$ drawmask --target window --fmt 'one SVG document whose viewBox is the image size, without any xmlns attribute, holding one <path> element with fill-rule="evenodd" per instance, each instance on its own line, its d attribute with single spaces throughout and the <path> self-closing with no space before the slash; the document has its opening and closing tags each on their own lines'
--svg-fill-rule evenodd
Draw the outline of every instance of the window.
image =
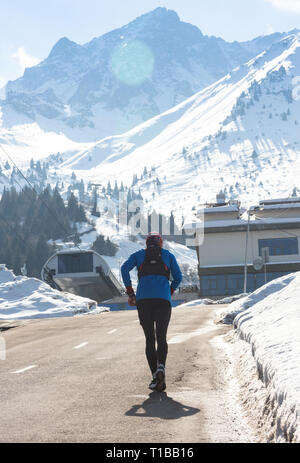
<svg viewBox="0 0 300 463">
<path fill-rule="evenodd" d="M 58 274 L 71 273 L 82 273 L 93 272 L 93 253 L 77 253 L 71 254 L 58 254 Z"/>
<path fill-rule="evenodd" d="M 201 294 L 208 296 L 216 296 L 220 295 L 220 296 L 228 294 L 234 294 L 242 292 L 243 284 L 243 275 L 226 275 L 209 275 L 201 277 Z"/>
<path fill-rule="evenodd" d="M 228 275 L 227 278 L 227 283 L 228 289 L 233 290 L 242 289 L 243 287 L 243 276 L 237 275 Z"/>
<path fill-rule="evenodd" d="M 284 255 L 293 255 L 299 253 L 298 248 L 298 239 L 292 237 L 290 238 L 285 238 L 265 239 L 261 239 L 258 241 L 259 245 L 259 255 L 262 256 L 262 248 L 269 248 L 269 256 Z"/>
<path fill-rule="evenodd" d="M 200 288 L 201 292 L 201 296 L 209 297 L 210 296 L 223 296 L 243 293 L 244 281 L 244 274 L 219 274 L 217 275 L 205 275 L 201 276 Z M 258 288 L 265 284 L 265 276 L 264 272 L 257 272 L 255 273 L 248 273 L 247 278 L 247 292 L 253 292 Z M 286 275 L 290 272 L 267 272 L 267 282 L 284 275 Z"/>
</svg>

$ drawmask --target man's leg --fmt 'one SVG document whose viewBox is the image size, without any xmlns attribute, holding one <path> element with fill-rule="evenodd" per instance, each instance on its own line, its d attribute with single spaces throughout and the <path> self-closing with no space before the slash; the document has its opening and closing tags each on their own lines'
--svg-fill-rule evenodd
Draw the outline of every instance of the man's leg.
<svg viewBox="0 0 300 463">
<path fill-rule="evenodd" d="M 172 311 L 171 304 L 166 300 L 161 300 L 157 303 L 155 315 L 156 327 L 157 352 L 157 358 L 158 364 L 161 364 L 165 366 L 167 357 L 168 350 L 167 337 L 167 332 L 171 315 L 171 309 Z"/>
<path fill-rule="evenodd" d="M 145 336 L 146 340 L 146 357 L 152 374 L 156 373 L 157 367 L 157 353 L 155 345 L 155 331 L 154 326 L 153 311 L 151 305 L 146 301 L 142 300 L 138 302 L 137 306 L 140 323 L 144 331 Z"/>
</svg>

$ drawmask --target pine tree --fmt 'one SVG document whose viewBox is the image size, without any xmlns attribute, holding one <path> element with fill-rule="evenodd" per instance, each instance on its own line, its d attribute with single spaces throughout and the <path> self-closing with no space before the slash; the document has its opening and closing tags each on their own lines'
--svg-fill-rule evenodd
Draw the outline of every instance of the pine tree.
<svg viewBox="0 0 300 463">
<path fill-rule="evenodd" d="M 72 192 L 69 198 L 68 199 L 68 204 L 67 209 L 68 215 L 71 221 L 76 222 L 76 218 L 78 207 L 78 202 L 73 192 Z"/>
<path fill-rule="evenodd" d="M 92 249 L 99 253 L 100 255 L 113 256 L 116 254 L 117 250 L 117 246 L 108 239 L 110 238 L 105 239 L 103 235 L 98 235 L 96 239 L 93 244 Z"/>
<path fill-rule="evenodd" d="M 138 181 L 137 174 L 135 174 L 133 175 L 132 186 L 131 184 L 132 188 Z"/>
<path fill-rule="evenodd" d="M 110 181 L 109 180 L 107 186 L 106 191 L 108 195 L 111 195 L 112 193 L 112 189 Z"/>
<path fill-rule="evenodd" d="M 117 198 L 119 197 L 119 191 L 117 181 L 115 181 L 115 183 L 113 193 L 114 197 Z"/>
<path fill-rule="evenodd" d="M 36 170 L 38 175 L 42 175 L 42 169 L 40 161 L 37 161 L 36 166 Z"/>
</svg>

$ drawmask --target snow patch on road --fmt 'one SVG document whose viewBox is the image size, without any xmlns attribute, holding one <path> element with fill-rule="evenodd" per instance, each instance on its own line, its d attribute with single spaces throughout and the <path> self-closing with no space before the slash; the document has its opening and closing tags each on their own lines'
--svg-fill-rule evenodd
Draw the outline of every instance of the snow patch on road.
<svg viewBox="0 0 300 463">
<path fill-rule="evenodd" d="M 170 339 L 168 340 L 168 344 L 175 344 L 182 343 L 196 336 L 199 336 L 210 332 L 216 330 L 217 327 L 212 325 L 213 326 L 206 326 L 202 328 L 200 328 L 191 332 L 185 333 L 179 333 L 174 336 Z"/>
<path fill-rule="evenodd" d="M 197 307 L 200 305 L 214 305 L 221 304 L 221 305 L 225 304 L 229 304 L 233 302 L 242 298 L 244 298 L 249 295 L 246 293 L 241 293 L 241 294 L 230 296 L 228 296 L 224 298 L 216 300 L 208 299 L 210 298 L 199 299 L 193 300 L 186 303 L 180 304 L 182 305 L 177 306 L 177 308 L 190 307 Z"/>
<path fill-rule="evenodd" d="M 18 374 L 23 373 L 37 367 L 37 365 L 32 365 L 27 367 L 26 367 L 22 369 L 12 372 L 14 374 Z"/>
</svg>

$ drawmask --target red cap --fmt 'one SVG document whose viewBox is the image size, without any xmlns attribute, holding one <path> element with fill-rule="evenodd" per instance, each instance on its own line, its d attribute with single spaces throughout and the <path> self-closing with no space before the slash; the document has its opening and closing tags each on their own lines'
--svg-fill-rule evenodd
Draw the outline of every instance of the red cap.
<svg viewBox="0 0 300 463">
<path fill-rule="evenodd" d="M 153 244 L 159 245 L 161 248 L 163 245 L 163 239 L 162 237 L 159 233 L 155 232 L 150 232 L 147 237 L 146 240 L 146 246 Z"/>
</svg>

